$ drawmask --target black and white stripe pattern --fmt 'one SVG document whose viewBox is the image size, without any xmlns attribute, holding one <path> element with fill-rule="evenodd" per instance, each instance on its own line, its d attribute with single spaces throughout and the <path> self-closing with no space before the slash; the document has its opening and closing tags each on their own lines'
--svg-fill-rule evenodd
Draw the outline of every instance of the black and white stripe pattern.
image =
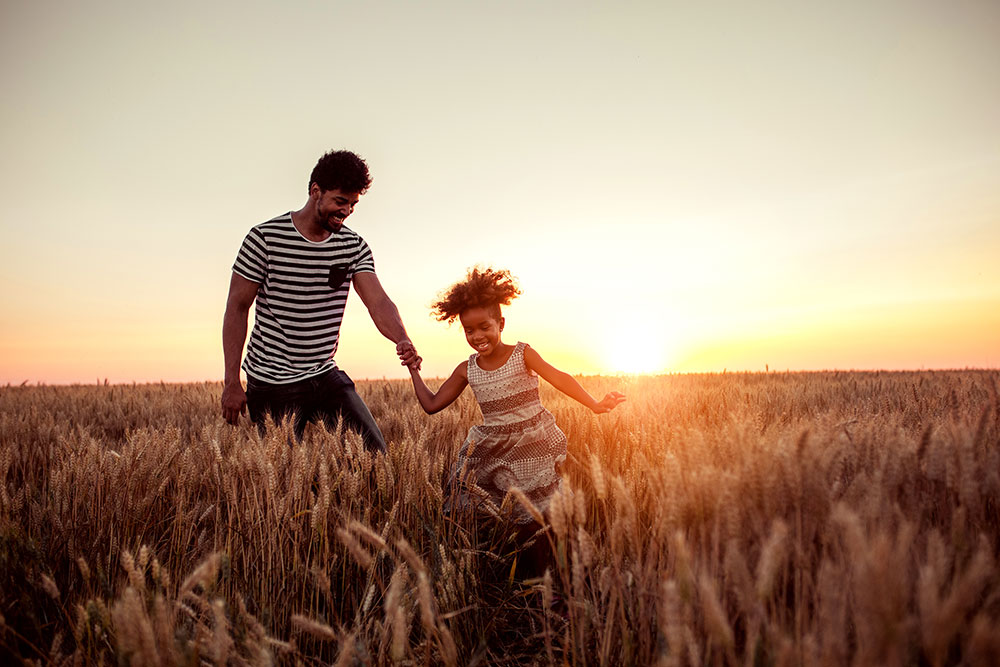
<svg viewBox="0 0 1000 667">
<path fill-rule="evenodd" d="M 256 317 L 242 368 L 249 377 L 266 382 L 284 384 L 313 377 L 336 367 L 333 357 L 337 348 L 340 327 L 354 273 L 375 271 L 372 253 L 363 239 L 347 227 L 318 243 L 307 240 L 294 228 L 290 214 L 285 214 L 252 228 L 244 240 L 233 267 L 235 273 L 260 285 L 256 299 Z"/>
</svg>

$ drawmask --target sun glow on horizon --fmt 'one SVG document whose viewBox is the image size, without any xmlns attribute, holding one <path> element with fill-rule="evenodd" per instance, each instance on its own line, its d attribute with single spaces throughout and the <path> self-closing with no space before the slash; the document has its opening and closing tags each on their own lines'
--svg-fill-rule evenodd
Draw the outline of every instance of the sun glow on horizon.
<svg viewBox="0 0 1000 667">
<path fill-rule="evenodd" d="M 662 322 L 653 322 L 647 321 L 641 324 L 634 320 L 623 318 L 612 318 L 609 323 L 602 345 L 604 365 L 608 373 L 645 374 L 652 374 L 665 371 L 669 356 L 673 353 L 671 349 L 672 345 L 663 335 L 665 329 Z"/>
</svg>

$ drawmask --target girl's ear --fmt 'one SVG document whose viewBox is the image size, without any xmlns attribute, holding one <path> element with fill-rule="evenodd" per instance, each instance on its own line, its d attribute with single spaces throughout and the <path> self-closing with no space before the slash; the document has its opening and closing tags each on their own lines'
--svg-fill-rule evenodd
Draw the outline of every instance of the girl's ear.
<svg viewBox="0 0 1000 667">
<path fill-rule="evenodd" d="M 505 322 L 505 318 L 501 317 L 498 322 L 500 331 L 503 331 Z"/>
</svg>

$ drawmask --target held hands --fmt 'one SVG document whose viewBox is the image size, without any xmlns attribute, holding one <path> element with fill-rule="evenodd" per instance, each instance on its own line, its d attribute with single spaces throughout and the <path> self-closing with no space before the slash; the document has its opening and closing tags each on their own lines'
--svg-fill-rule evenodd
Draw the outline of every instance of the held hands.
<svg viewBox="0 0 1000 667">
<path fill-rule="evenodd" d="M 602 414 L 610 411 L 626 400 L 626 398 L 623 394 L 613 391 L 608 393 L 605 397 L 592 408 L 593 412 L 597 414 Z"/>
<path fill-rule="evenodd" d="M 402 365 L 410 368 L 419 371 L 421 366 L 422 358 L 418 355 L 414 345 L 409 339 L 404 339 L 397 344 L 396 349 Z"/>
</svg>

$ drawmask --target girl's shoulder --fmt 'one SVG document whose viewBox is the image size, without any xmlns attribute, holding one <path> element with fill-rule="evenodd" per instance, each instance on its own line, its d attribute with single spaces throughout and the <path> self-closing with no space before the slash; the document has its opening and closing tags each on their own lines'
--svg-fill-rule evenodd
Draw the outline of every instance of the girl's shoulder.
<svg viewBox="0 0 1000 667">
<path fill-rule="evenodd" d="M 513 351 L 512 349 L 511 357 L 523 357 L 526 351 L 531 349 L 530 345 L 523 341 L 518 341 L 515 345 Z"/>
<path fill-rule="evenodd" d="M 537 353 L 527 342 L 519 341 L 516 347 L 516 352 L 523 357 L 530 355 L 537 355 Z"/>
<path fill-rule="evenodd" d="M 535 376 L 536 374 L 529 361 L 529 357 L 534 354 L 534 351 L 528 343 L 522 341 L 518 341 L 505 365 L 513 371 L 520 373 L 525 373 L 529 376 Z"/>
<path fill-rule="evenodd" d="M 452 373 L 452 377 L 459 381 L 464 388 L 469 382 L 469 371 L 467 362 L 460 362 L 456 367 Z"/>
<path fill-rule="evenodd" d="M 540 355 L 527 343 L 519 343 L 521 346 L 521 356 L 524 367 L 528 374 L 534 376 L 538 374 L 538 363 L 541 359 Z"/>
</svg>

